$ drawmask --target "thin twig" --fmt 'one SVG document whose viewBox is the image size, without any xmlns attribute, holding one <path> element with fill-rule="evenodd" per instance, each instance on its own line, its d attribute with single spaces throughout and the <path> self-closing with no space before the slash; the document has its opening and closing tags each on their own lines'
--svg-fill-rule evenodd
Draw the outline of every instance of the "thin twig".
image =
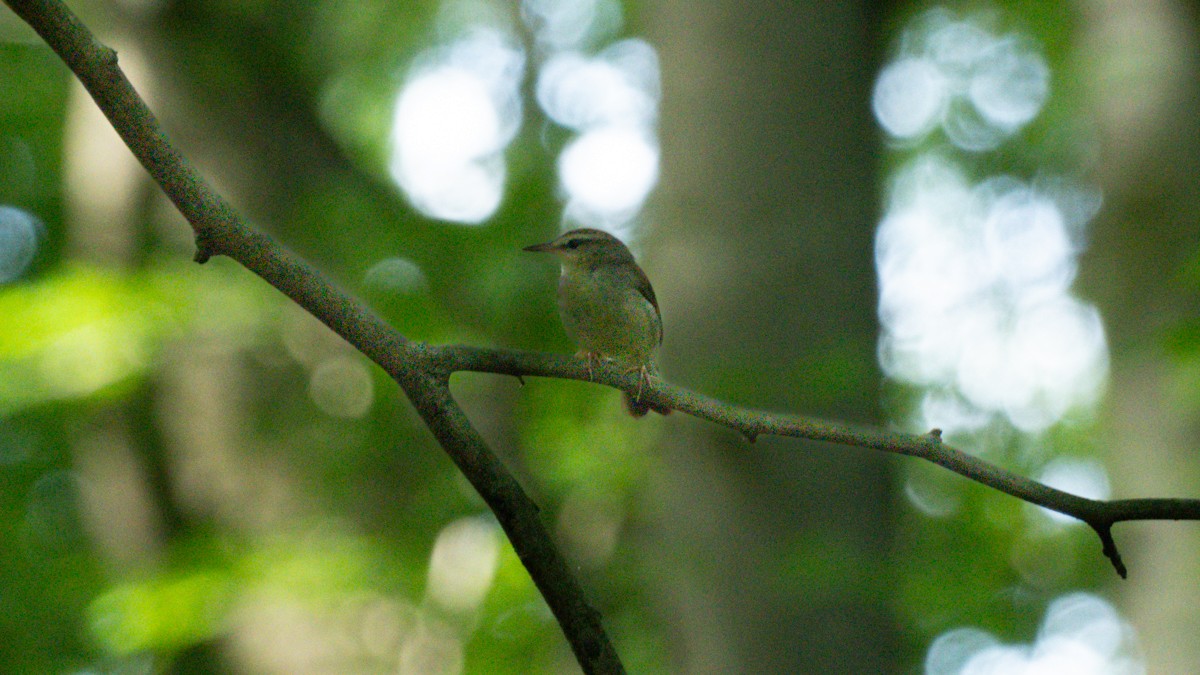
<svg viewBox="0 0 1200 675">
<path fill-rule="evenodd" d="M 642 390 L 642 398 L 649 403 L 678 411 L 733 429 L 752 442 L 761 435 L 777 435 L 853 446 L 924 459 L 984 485 L 1031 503 L 1078 519 L 1090 525 L 1100 538 L 1103 552 L 1120 576 L 1128 574 L 1111 534 L 1111 526 L 1117 522 L 1137 520 L 1200 520 L 1200 499 L 1155 499 L 1093 500 L 1064 492 L 1010 471 L 944 443 L 937 428 L 926 434 L 913 434 L 852 425 L 792 415 L 782 415 L 736 407 L 654 378 Z M 604 364 L 588 372 L 583 361 L 563 356 L 553 358 L 541 353 L 452 345 L 430 348 L 431 355 L 446 371 L 467 371 L 563 378 L 590 381 L 632 392 L 638 389 L 640 378 Z"/>
</svg>

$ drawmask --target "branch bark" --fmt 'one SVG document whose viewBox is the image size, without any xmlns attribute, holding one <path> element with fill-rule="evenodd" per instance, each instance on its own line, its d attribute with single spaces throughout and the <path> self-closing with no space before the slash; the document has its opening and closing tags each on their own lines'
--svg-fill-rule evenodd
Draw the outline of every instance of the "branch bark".
<svg viewBox="0 0 1200 675">
<path fill-rule="evenodd" d="M 117 65 L 117 54 L 100 43 L 66 7 L 53 0 L 4 0 L 23 19 L 30 24 L 74 72 L 132 151 L 192 226 L 197 242 L 196 261 L 202 263 L 217 254 L 232 258 L 292 299 L 382 367 L 402 388 L 431 432 L 494 512 L 537 587 L 552 610 L 585 673 L 620 673 L 624 669 L 600 622 L 543 525 L 536 505 L 492 452 L 452 396 L 449 385 L 451 374 L 462 371 L 586 380 L 632 392 L 639 388 L 638 376 L 605 365 L 590 369 L 585 361 L 564 355 L 452 345 L 439 346 L 409 341 L 363 305 L 328 283 L 322 276 L 265 235 L 250 228 L 171 145 L 156 120 Z M 1097 532 L 1104 552 L 1122 578 L 1128 574 L 1110 532 L 1114 523 L 1133 520 L 1200 520 L 1200 499 L 1091 500 L 1066 493 L 1001 468 L 943 443 L 939 431 L 916 435 L 788 415 L 778 415 L 739 408 L 654 378 L 640 393 L 648 401 L 739 431 L 751 442 L 764 433 L 868 448 L 923 459 L 1014 497 L 1082 520 Z"/>
<path fill-rule="evenodd" d="M 1122 578 L 1128 573 L 1110 532 L 1114 523 L 1137 520 L 1200 520 L 1200 499 L 1158 499 L 1094 500 L 1067 493 L 1002 468 L 942 442 L 940 429 L 921 435 L 851 425 L 793 415 L 781 415 L 735 407 L 652 377 L 649 386 L 642 386 L 641 395 L 648 402 L 718 424 L 742 433 L 752 444 L 759 435 L 777 435 L 867 448 L 926 460 L 972 480 L 1032 504 L 1074 517 L 1088 524 L 1099 536 L 1103 552 Z M 461 346 L 429 347 L 444 369 L 494 373 L 518 376 L 528 375 L 587 380 L 590 374 L 584 364 L 568 357 L 553 358 L 540 353 Z M 639 377 L 605 366 L 591 369 L 591 381 L 629 391 L 637 391 Z"/>
</svg>

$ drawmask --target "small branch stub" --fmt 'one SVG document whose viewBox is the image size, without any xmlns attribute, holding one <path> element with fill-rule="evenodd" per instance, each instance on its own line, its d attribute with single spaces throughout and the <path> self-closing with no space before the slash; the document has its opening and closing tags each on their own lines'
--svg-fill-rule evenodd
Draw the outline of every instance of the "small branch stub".
<svg viewBox="0 0 1200 675">
<path fill-rule="evenodd" d="M 1103 553 L 1110 561 L 1121 578 L 1123 579 L 1127 578 L 1127 569 L 1117 548 L 1111 533 L 1111 524 L 1098 525 L 1089 523 L 1093 528 L 1101 540 Z"/>
<path fill-rule="evenodd" d="M 201 229 L 196 231 L 195 238 L 196 251 L 193 258 L 194 262 L 201 264 L 205 264 L 214 254 L 209 238 L 207 229 Z"/>
<path fill-rule="evenodd" d="M 118 54 L 116 50 L 96 40 L 94 43 L 96 47 L 98 56 L 103 67 L 110 68 L 114 68 L 118 66 Z"/>
</svg>

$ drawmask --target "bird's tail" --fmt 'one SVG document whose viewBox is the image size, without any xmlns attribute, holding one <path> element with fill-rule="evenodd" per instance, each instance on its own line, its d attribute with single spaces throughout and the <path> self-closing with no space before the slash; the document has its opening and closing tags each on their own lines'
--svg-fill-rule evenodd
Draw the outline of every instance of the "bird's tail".
<svg viewBox="0 0 1200 675">
<path fill-rule="evenodd" d="M 644 417 L 651 410 L 661 415 L 666 415 L 672 412 L 670 408 L 654 405 L 644 400 L 638 399 L 625 392 L 624 397 L 625 404 L 628 411 L 631 415 L 637 418 Z"/>
</svg>

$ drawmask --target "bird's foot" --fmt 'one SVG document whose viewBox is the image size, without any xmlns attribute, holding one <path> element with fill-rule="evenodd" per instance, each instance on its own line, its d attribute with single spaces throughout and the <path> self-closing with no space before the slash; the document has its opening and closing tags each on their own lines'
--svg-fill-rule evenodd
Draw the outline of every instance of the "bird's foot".
<svg viewBox="0 0 1200 675">
<path fill-rule="evenodd" d="M 635 372 L 639 373 L 638 387 L 633 400 L 640 404 L 640 399 L 644 386 L 649 385 L 650 368 L 645 364 L 637 366 L 622 371 L 627 374 Z"/>
<path fill-rule="evenodd" d="M 594 367 L 605 359 L 599 354 L 595 352 L 585 350 L 581 350 L 575 355 L 579 358 L 586 359 L 586 364 L 589 382 L 594 380 Z"/>
</svg>

